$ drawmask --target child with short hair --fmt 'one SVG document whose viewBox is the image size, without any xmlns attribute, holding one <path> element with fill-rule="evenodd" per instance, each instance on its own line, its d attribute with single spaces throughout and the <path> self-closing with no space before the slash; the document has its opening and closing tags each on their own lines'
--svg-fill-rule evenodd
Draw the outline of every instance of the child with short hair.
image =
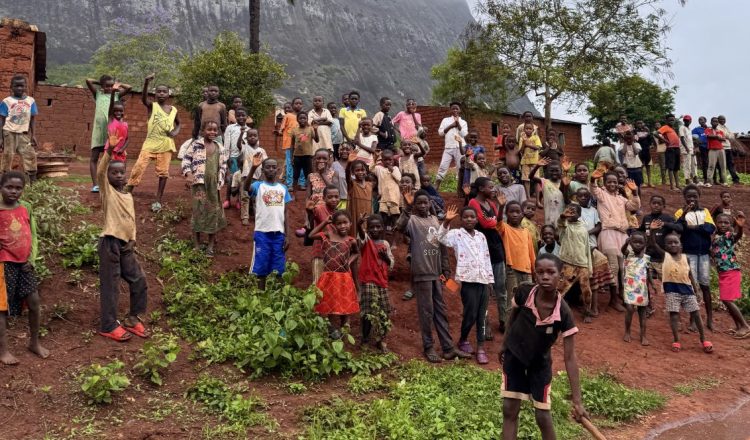
<svg viewBox="0 0 750 440">
<path fill-rule="evenodd" d="M 368 169 L 372 169 L 375 165 L 377 159 L 376 155 L 378 148 L 378 140 L 377 135 L 371 133 L 372 127 L 372 119 L 365 117 L 359 122 L 359 127 L 354 136 L 354 140 L 352 142 L 355 148 L 356 158 L 365 163 L 368 167 Z"/>
<path fill-rule="evenodd" d="M 506 123 L 503 123 L 500 132 L 495 139 L 494 144 L 494 148 L 497 154 L 497 159 L 495 163 L 498 168 L 506 167 L 505 155 L 506 157 L 505 143 L 504 139 L 510 134 L 511 130 L 510 124 Z"/>
<path fill-rule="evenodd" d="M 590 283 L 592 292 L 592 304 L 591 317 L 598 317 L 598 295 L 601 293 L 608 293 L 612 296 L 617 294 L 616 290 L 616 286 L 612 281 L 612 276 L 607 258 L 598 248 L 597 238 L 601 230 L 601 220 L 598 212 L 596 208 L 592 206 L 592 197 L 588 187 L 580 187 L 576 194 L 576 199 L 581 208 L 581 219 L 585 224 L 589 234 L 589 248 L 591 252 L 592 264 L 592 271 Z"/>
<path fill-rule="evenodd" d="M 258 129 L 250 128 L 238 137 L 238 146 L 241 146 L 242 169 L 241 173 L 235 173 L 232 180 L 232 184 L 233 192 L 245 187 L 245 183 L 249 180 L 251 184 L 262 178 L 262 168 L 258 166 L 268 157 L 266 150 L 258 145 L 259 139 Z M 255 203 L 254 199 L 250 197 L 247 191 L 242 190 L 240 196 L 240 215 L 243 226 L 248 226 L 250 215 L 255 216 Z M 239 124 L 245 118 L 246 112 L 244 108 L 237 108 L 236 115 Z"/>
<path fill-rule="evenodd" d="M 330 128 L 331 132 L 331 140 L 333 149 L 334 159 L 338 160 L 340 159 L 339 150 L 340 146 L 344 143 L 344 138 L 341 126 L 341 121 L 338 117 L 338 110 L 335 102 L 329 102 L 326 106 L 327 109 L 332 116 L 331 124 Z"/>
<path fill-rule="evenodd" d="M 720 203 L 711 210 L 711 214 L 714 219 L 720 214 L 726 214 L 732 217 L 734 225 L 734 217 L 739 211 L 735 210 L 732 204 L 732 197 L 730 191 L 725 189 L 720 192 Z"/>
<path fill-rule="evenodd" d="M 736 254 L 736 247 L 743 235 L 743 230 L 745 223 L 745 216 L 740 212 L 733 219 L 729 214 L 721 213 L 715 218 L 717 231 L 712 242 L 711 255 L 717 267 L 720 299 L 727 309 L 735 324 L 735 329 L 731 329 L 727 332 L 737 339 L 744 339 L 750 336 L 750 327 L 734 302 L 742 297 L 741 285 L 742 279 L 741 269 Z M 733 221 L 737 226 L 732 226 Z"/>
<path fill-rule="evenodd" d="M 499 193 L 503 193 L 508 202 L 515 201 L 522 204 L 527 199 L 525 189 L 522 185 L 517 183 L 513 178 L 510 170 L 506 167 L 499 167 L 496 172 L 499 184 L 495 186 L 495 190 Z"/>
<path fill-rule="evenodd" d="M 592 174 L 592 178 L 595 180 L 600 179 L 603 175 L 617 164 L 617 156 L 609 138 L 605 138 L 600 145 L 593 159 L 595 166 L 595 170 Z"/>
<path fill-rule="evenodd" d="M 682 232 L 682 227 L 676 224 L 673 216 L 663 213 L 666 202 L 664 198 L 660 195 L 653 195 L 650 200 L 649 205 L 652 211 L 644 216 L 638 230 L 644 232 L 647 237 L 654 234 L 656 243 L 664 249 L 664 238 L 667 233 L 674 231 L 680 233 Z M 645 253 L 649 256 L 649 296 L 650 300 L 647 306 L 647 312 L 649 315 L 653 314 L 653 300 L 656 294 L 662 292 L 661 279 L 662 281 L 662 272 L 663 254 L 650 244 L 648 239 Z M 651 230 L 650 227 L 654 220 L 660 220 L 663 227 L 657 230 Z"/>
<path fill-rule="evenodd" d="M 351 218 L 361 218 L 362 215 L 369 215 L 373 213 L 373 182 L 367 181 L 368 169 L 367 165 L 362 161 L 357 159 L 351 162 L 347 169 L 346 176 L 348 198 L 347 205 L 347 211 Z M 353 236 L 357 233 L 353 230 L 349 233 Z"/>
<path fill-rule="evenodd" d="M 438 239 L 443 245 L 454 249 L 457 261 L 455 274 L 456 280 L 461 281 L 461 297 L 463 308 L 463 314 L 458 349 L 472 355 L 473 349 L 467 338 L 471 330 L 476 324 L 477 342 L 476 360 L 478 364 L 487 364 L 489 360 L 484 349 L 485 328 L 484 329 L 488 298 L 487 293 L 487 287 L 494 283 L 493 269 L 491 263 L 488 245 L 485 235 L 476 231 L 477 213 L 473 207 L 464 207 L 461 211 L 461 228 L 450 230 L 450 224 L 458 215 L 458 209 L 454 205 L 448 208 L 445 218 L 438 232 Z M 485 185 L 484 189 L 491 189 L 490 185 Z"/>
<path fill-rule="evenodd" d="M 587 163 L 580 163 L 575 165 L 573 176 L 569 183 L 568 188 L 568 195 L 571 199 L 575 197 L 577 193 L 580 188 L 589 188 L 589 169 Z"/>
<path fill-rule="evenodd" d="M 552 369 L 551 348 L 558 336 L 562 335 L 564 343 L 564 359 L 572 396 L 574 416 L 577 420 L 589 417 L 582 404 L 578 366 L 575 351 L 574 335 L 579 331 L 574 322 L 572 312 L 557 289 L 563 267 L 562 260 L 552 255 L 543 255 L 537 260 L 534 268 L 537 284 L 521 286 L 514 295 L 508 328 L 500 354 L 503 372 L 502 394 L 503 398 L 503 439 L 517 438 L 518 420 L 522 400 L 531 400 L 535 409 L 536 420 L 544 439 L 555 438 L 551 414 L 550 386 L 552 379 Z"/>
<path fill-rule="evenodd" d="M 420 173 L 417 160 L 423 156 L 424 152 L 419 143 L 413 143 L 409 141 L 402 141 L 401 146 L 402 155 L 399 161 L 399 168 L 402 175 L 408 173 L 418 177 Z M 421 185 L 421 181 L 415 181 L 415 189 L 420 189 Z"/>
<path fill-rule="evenodd" d="M 329 335 L 333 340 L 342 338 L 341 328 L 348 325 L 349 316 L 360 311 L 355 278 L 351 270 L 351 266 L 357 259 L 359 255 L 356 240 L 348 235 L 351 225 L 348 215 L 345 211 L 336 211 L 316 226 L 310 233 L 310 238 L 321 242 L 321 249 L 323 261 L 323 272 L 315 284 L 323 294 L 315 306 L 315 310 L 318 314 L 329 317 Z M 339 316 L 339 323 L 337 327 L 333 319 L 335 315 Z"/>
<path fill-rule="evenodd" d="M 319 140 L 313 143 L 313 149 L 316 151 L 320 149 L 325 149 L 333 152 L 332 133 L 332 129 L 334 117 L 333 116 L 328 109 L 323 106 L 324 102 L 323 96 L 318 95 L 313 97 L 313 107 L 308 113 L 308 121 L 312 124 L 317 125 L 318 136 Z"/>
<path fill-rule="evenodd" d="M 0 206 L 0 363 L 7 365 L 17 364 L 18 360 L 8 351 L 7 334 L 7 315 L 13 316 L 20 315 L 24 300 L 29 307 L 29 324 L 30 340 L 28 349 L 43 359 L 49 357 L 49 351 L 39 343 L 40 307 L 40 300 L 37 288 L 37 282 L 33 265 L 37 257 L 38 246 L 36 224 L 30 204 L 20 200 L 25 186 L 25 174 L 14 171 L 6 171 L 0 178 L 0 194 L 2 199 Z"/>
<path fill-rule="evenodd" d="M 357 137 L 358 131 L 359 130 L 367 135 L 371 135 L 372 122 L 370 119 L 370 127 L 366 130 L 361 127 L 361 122 L 368 116 L 364 109 L 359 108 L 360 96 L 359 92 L 355 91 L 351 91 L 348 95 L 348 103 L 340 109 L 338 117 L 343 120 L 342 129 L 345 140 L 354 143 Z"/>
<path fill-rule="evenodd" d="M 422 125 L 422 121 L 421 114 L 417 112 L 417 105 L 415 99 L 407 98 L 405 106 L 405 110 L 398 113 L 392 120 L 392 122 L 400 134 L 402 142 L 407 141 L 414 142 L 418 142 L 418 140 L 420 133 L 424 133 L 424 129 Z"/>
<path fill-rule="evenodd" d="M 99 187 L 96 180 L 97 174 L 97 164 L 106 144 L 108 135 L 107 127 L 109 122 L 109 112 L 108 112 L 112 91 L 115 90 L 115 100 L 124 101 L 132 86 L 116 82 L 110 75 L 102 75 L 98 81 L 87 78 L 85 81 L 95 103 L 94 119 L 91 126 L 91 151 L 89 164 L 89 168 L 93 186 L 90 192 L 99 193 Z M 94 87 L 99 86 L 99 91 Z M 34 172 L 36 168 L 34 162 Z"/>
<path fill-rule="evenodd" d="M 414 143 L 418 145 L 423 154 L 417 158 L 417 165 L 419 172 L 418 176 L 424 176 L 428 175 L 427 169 L 425 163 L 426 157 L 430 150 L 430 146 L 426 139 L 426 129 L 421 129 L 417 135 L 417 139 Z"/>
<path fill-rule="evenodd" d="M 348 192 L 348 187 L 347 176 L 350 163 L 349 159 L 352 152 L 351 144 L 344 143 L 336 147 L 337 153 L 334 153 L 335 157 L 331 165 L 331 169 L 334 171 L 337 184 L 339 188 L 340 198 L 338 209 L 347 210 Z"/>
<path fill-rule="evenodd" d="M 516 136 L 509 135 L 504 137 L 503 141 L 504 143 L 506 167 L 508 168 L 516 183 L 521 183 L 520 161 L 521 159 Z"/>
<path fill-rule="evenodd" d="M 659 252 L 664 253 L 663 274 L 663 282 L 666 300 L 666 309 L 670 316 L 670 325 L 673 335 L 672 352 L 681 352 L 681 345 L 679 341 L 680 310 L 683 309 L 690 314 L 691 323 L 696 327 L 705 353 L 711 353 L 713 349 L 713 344 L 705 339 L 704 331 L 701 317 L 699 313 L 699 307 L 693 287 L 695 283 L 691 268 L 686 255 L 682 251 L 682 246 L 679 235 L 674 232 L 669 232 L 665 238 L 665 249 L 656 243 L 654 234 L 649 237 L 651 245 Z M 650 229 L 659 229 L 664 226 L 660 220 L 653 220 Z"/>
<path fill-rule="evenodd" d="M 227 114 L 227 120 L 229 125 L 237 123 L 236 114 L 236 109 L 237 109 L 243 106 L 242 98 L 236 95 L 231 97 L 230 102 L 231 104 Z M 251 125 L 253 124 L 252 118 L 249 118 L 248 124 Z"/>
<path fill-rule="evenodd" d="M 499 208 L 505 210 L 507 221 L 498 220 L 497 229 L 501 236 L 504 247 L 506 267 L 506 294 L 512 298 L 518 286 L 532 281 L 532 272 L 536 258 L 535 251 L 535 242 L 530 232 L 521 226 L 523 216 L 520 203 L 513 201 L 507 202 L 503 194 L 499 193 L 497 197 Z"/>
<path fill-rule="evenodd" d="M 634 231 L 623 246 L 622 251 L 624 256 L 623 271 L 623 295 L 626 308 L 624 342 L 631 342 L 631 327 L 633 312 L 637 310 L 640 328 L 640 339 L 642 347 L 650 345 L 646 336 L 647 307 L 649 303 L 648 287 L 651 283 L 650 276 L 650 257 L 645 253 L 646 247 L 646 235 L 640 231 Z"/>
<path fill-rule="evenodd" d="M 441 358 L 433 347 L 432 328 L 436 329 L 443 353 L 442 358 L 448 360 L 459 358 L 470 359 L 471 355 L 456 348 L 450 335 L 445 302 L 443 296 L 440 276 L 448 278 L 450 274 L 447 250 L 440 244 L 436 233 L 440 226 L 438 219 L 430 213 L 431 200 L 427 192 L 420 190 L 415 193 L 413 205 L 407 206 L 409 216 L 402 231 L 410 238 L 409 258 L 412 290 L 417 299 L 417 310 L 420 326 L 424 355 L 429 362 L 434 363 L 441 362 Z"/>
<path fill-rule="evenodd" d="M 522 207 L 522 214 L 523 216 L 520 225 L 524 229 L 528 230 L 532 238 L 532 242 L 535 247 L 537 246 L 540 240 L 540 233 L 539 228 L 534 220 L 537 208 L 537 202 L 531 199 L 527 199 L 519 205 Z"/>
<path fill-rule="evenodd" d="M 21 158 L 22 169 L 28 176 L 31 183 L 36 180 L 37 166 L 37 160 L 34 148 L 37 144 L 35 133 L 35 120 L 38 113 L 38 108 L 33 97 L 27 96 L 27 81 L 25 76 L 16 74 L 11 80 L 11 87 L 12 95 L 7 97 L 0 102 L 0 128 L 2 132 L 0 136 L 0 150 L 2 150 L 2 157 L 0 161 L 0 173 L 12 170 L 14 156 L 18 154 Z"/>
<path fill-rule="evenodd" d="M 235 122 L 231 123 L 225 130 L 223 138 L 224 147 L 229 150 L 228 169 L 228 173 L 232 178 L 232 183 L 234 183 L 234 175 L 241 175 L 244 169 L 243 160 L 244 156 L 242 152 L 246 143 L 247 134 L 250 128 L 247 122 L 248 117 L 246 109 L 242 106 L 232 110 L 234 115 Z M 231 199 L 233 192 L 236 187 L 232 184 L 227 186 L 226 199 L 222 205 L 225 210 L 231 207 Z M 239 200 L 236 204 L 236 209 L 241 209 L 241 203 Z"/>
<path fill-rule="evenodd" d="M 592 259 L 590 250 L 588 246 L 589 234 L 585 223 L 580 220 L 581 212 L 581 205 L 571 203 L 565 209 L 558 220 L 557 226 L 560 236 L 560 252 L 559 257 L 564 263 L 558 287 L 559 293 L 564 297 L 569 290 L 574 284 L 578 283 L 584 305 L 584 323 L 590 323 L 593 317 L 592 310 L 593 295 L 590 283 L 592 268 Z"/>
<path fill-rule="evenodd" d="M 221 136 L 224 132 L 228 124 L 226 105 L 219 101 L 220 91 L 218 86 L 214 85 L 208 85 L 206 99 L 197 105 L 194 111 L 194 116 L 192 138 L 197 140 L 204 126 L 208 122 L 212 122 L 216 123 L 219 130 L 216 138 L 220 145 L 224 142 Z"/>
<path fill-rule="evenodd" d="M 560 246 L 556 239 L 557 231 L 555 226 L 550 224 L 544 224 L 540 230 L 541 236 L 541 243 L 535 243 L 535 246 L 540 245 L 538 249 L 537 255 L 552 254 L 559 257 L 560 253 Z"/>
<path fill-rule="evenodd" d="M 544 224 L 556 225 L 559 217 L 563 211 L 567 202 L 567 185 L 570 181 L 566 174 L 564 177 L 560 162 L 550 162 L 547 158 L 542 158 L 532 168 L 529 174 L 529 180 L 536 188 L 537 184 L 541 187 L 541 191 L 537 191 L 536 197 L 538 206 L 543 206 L 544 212 Z M 540 167 L 546 167 L 547 178 L 537 178 L 536 173 Z"/>
<path fill-rule="evenodd" d="M 187 178 L 191 188 L 192 204 L 192 225 L 194 246 L 197 250 L 201 244 L 201 234 L 205 232 L 208 236 L 208 243 L 206 249 L 206 256 L 214 257 L 214 250 L 216 234 L 227 225 L 219 193 L 225 182 L 227 167 L 228 151 L 215 141 L 219 132 L 218 124 L 209 120 L 201 129 L 203 136 L 192 143 L 182 160 L 182 174 Z"/>
<path fill-rule="evenodd" d="M 619 151 L 620 161 L 626 169 L 628 178 L 634 181 L 639 189 L 643 183 L 643 165 L 640 159 L 641 146 L 636 141 L 632 131 L 627 131 L 622 134 L 622 139 L 621 146 Z"/>
<path fill-rule="evenodd" d="M 158 180 L 157 199 L 151 206 L 152 211 L 157 212 L 161 209 L 161 203 L 167 180 L 169 176 L 169 166 L 173 152 L 176 151 L 174 137 L 178 135 L 181 127 L 176 106 L 166 103 L 169 96 L 169 88 L 165 85 L 158 85 L 155 90 L 155 101 L 150 101 L 148 97 L 148 85 L 155 78 L 152 73 L 144 79 L 141 103 L 147 108 L 148 121 L 146 138 L 132 171 L 126 187 L 127 192 L 140 184 L 143 173 L 151 161 L 155 161 L 155 167 Z"/>
<path fill-rule="evenodd" d="M 296 96 L 292 101 L 291 106 L 287 112 L 287 102 L 284 107 L 284 117 L 280 126 L 279 131 L 282 136 L 282 149 L 285 153 L 285 167 L 286 185 L 288 189 L 293 189 L 293 184 L 297 183 L 299 187 L 304 188 L 306 183 L 305 175 L 301 175 L 296 183 L 292 179 L 294 174 L 293 167 L 294 162 L 293 155 L 294 151 L 293 147 L 292 130 L 299 126 L 297 116 L 302 111 L 303 103 L 302 98 Z"/>
<path fill-rule="evenodd" d="M 714 222 L 709 210 L 700 206 L 700 189 L 694 184 L 684 186 L 683 195 L 685 206 L 674 213 L 678 225 L 682 226 L 681 246 L 690 266 L 690 270 L 702 293 L 702 297 L 706 311 L 706 326 L 709 330 L 713 330 L 712 310 L 712 299 L 710 289 L 710 264 L 711 238 L 716 229 Z"/>
<path fill-rule="evenodd" d="M 396 136 L 394 126 L 390 116 L 388 114 L 391 108 L 391 99 L 387 97 L 381 97 L 379 102 L 380 106 L 380 111 L 375 114 L 372 119 L 373 122 L 372 133 L 376 135 L 378 139 L 378 147 L 380 150 L 391 149 L 391 150 L 395 149 Z"/>
<path fill-rule="evenodd" d="M 287 205 L 292 199 L 286 186 L 277 181 L 279 167 L 276 159 L 268 158 L 261 162 L 259 156 L 254 156 L 249 176 L 253 176 L 260 164 L 263 178 L 259 180 L 246 178 L 243 187 L 248 196 L 255 200 L 255 221 L 253 235 L 253 247 L 250 272 L 258 278 L 258 287 L 264 291 L 267 276 L 275 272 L 279 276 L 284 273 L 286 260 L 285 252 L 288 247 L 288 236 Z"/>
<path fill-rule="evenodd" d="M 127 157 L 126 149 L 129 141 L 128 131 L 128 123 L 124 121 L 124 106 L 122 102 L 116 101 L 114 95 L 114 89 L 110 97 L 110 102 L 109 115 L 110 121 L 107 128 L 108 132 L 108 137 L 104 149 L 105 151 L 111 148 L 113 149 L 112 157 L 114 160 L 125 161 Z"/>
<path fill-rule="evenodd" d="M 394 224 L 400 213 L 399 207 L 401 198 L 399 183 L 401 179 L 401 173 L 398 167 L 394 166 L 394 154 L 392 150 L 383 150 L 381 159 L 382 163 L 375 166 L 372 172 L 378 180 L 378 190 L 380 198 L 379 205 L 379 213 L 383 216 L 386 227 L 386 232 L 390 233 L 393 229 Z"/>
<path fill-rule="evenodd" d="M 298 126 L 291 130 L 292 146 L 294 163 L 293 164 L 293 181 L 297 181 L 300 176 L 304 177 L 304 181 L 308 181 L 308 176 L 312 169 L 313 143 L 319 141 L 317 125 L 313 120 L 312 126 L 308 125 L 308 117 L 303 111 L 297 114 Z M 304 185 L 300 185 L 297 190 L 305 191 L 306 189 Z"/>
<path fill-rule="evenodd" d="M 535 124 L 529 123 L 524 124 L 523 132 L 519 141 L 521 147 L 519 153 L 521 157 L 521 178 L 527 193 L 527 197 L 530 197 L 531 192 L 530 183 L 530 173 L 533 167 L 536 166 L 539 160 L 539 151 L 542 145 L 539 136 L 535 134 L 534 125 Z"/>
<path fill-rule="evenodd" d="M 384 226 L 382 218 L 376 214 L 371 216 L 364 215 L 358 220 L 359 229 L 358 242 L 361 258 L 357 277 L 360 284 L 360 311 L 362 322 L 362 343 L 366 344 L 370 339 L 370 334 L 374 332 L 376 347 L 385 354 L 389 351 L 385 342 L 385 338 L 392 325 L 389 317 L 392 309 L 387 291 L 388 287 L 388 274 L 393 268 L 395 261 L 388 241 L 384 239 Z"/>
<path fill-rule="evenodd" d="M 465 170 L 464 177 L 468 172 L 468 179 L 464 179 L 464 187 L 469 186 L 469 187 L 480 177 L 491 177 L 494 173 L 494 165 L 487 163 L 486 152 L 475 152 L 473 159 L 467 154 L 465 157 Z"/>
<path fill-rule="evenodd" d="M 436 215 L 440 220 L 444 214 L 445 210 L 445 202 L 441 195 L 433 186 L 429 175 L 423 174 L 420 177 L 420 189 L 421 189 L 428 193 L 432 205 L 436 212 Z"/>
<path fill-rule="evenodd" d="M 546 136 L 546 138 L 542 149 L 539 154 L 540 154 L 540 158 L 547 158 L 550 162 L 555 161 L 562 161 L 564 157 L 564 152 L 562 148 L 558 145 L 557 138 L 557 133 L 554 129 L 550 129 Z"/>
<path fill-rule="evenodd" d="M 111 148 L 105 154 L 97 168 L 97 180 L 100 184 L 100 194 L 104 219 L 102 231 L 98 242 L 101 317 L 99 334 L 118 342 L 125 342 L 135 335 L 145 338 L 150 334 L 139 316 L 146 312 L 148 287 L 146 277 L 135 255 L 136 219 L 132 194 L 124 191 L 126 171 L 126 163 L 121 161 L 111 161 Z M 117 320 L 118 299 L 120 291 L 120 278 L 125 279 L 129 286 L 130 310 L 122 325 Z"/>
</svg>

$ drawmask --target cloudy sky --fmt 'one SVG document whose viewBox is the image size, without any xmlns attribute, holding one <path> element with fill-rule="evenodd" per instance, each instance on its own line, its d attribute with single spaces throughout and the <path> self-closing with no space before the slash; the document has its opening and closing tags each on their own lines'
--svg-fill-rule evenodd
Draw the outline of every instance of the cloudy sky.
<svg viewBox="0 0 750 440">
<path fill-rule="evenodd" d="M 667 39 L 667 46 L 671 49 L 669 54 L 674 64 L 672 70 L 674 78 L 667 81 L 678 87 L 676 98 L 676 115 L 690 114 L 696 123 L 699 115 L 712 116 L 723 114 L 727 117 L 727 127 L 736 132 L 750 132 L 750 56 L 746 50 L 746 42 L 738 38 L 743 34 L 750 38 L 748 19 L 750 15 L 750 0 L 689 0 L 684 7 L 679 6 L 678 0 L 662 0 L 661 5 L 667 12 L 673 28 Z M 588 115 L 584 112 L 574 115 L 567 115 L 564 109 L 555 109 L 556 117 L 588 122 Z M 584 142 L 588 142 L 594 132 L 584 126 Z M 473 11 L 479 0 L 466 0 Z"/>
</svg>

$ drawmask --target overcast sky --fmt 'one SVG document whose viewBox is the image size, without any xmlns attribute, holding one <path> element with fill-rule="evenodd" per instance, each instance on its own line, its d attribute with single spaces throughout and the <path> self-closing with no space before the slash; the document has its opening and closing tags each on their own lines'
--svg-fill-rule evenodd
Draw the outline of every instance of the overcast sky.
<svg viewBox="0 0 750 440">
<path fill-rule="evenodd" d="M 750 14 L 750 0 L 689 0 L 684 7 L 679 6 L 678 0 L 662 0 L 662 5 L 672 23 L 672 29 L 667 38 L 667 46 L 671 49 L 669 55 L 673 62 L 672 72 L 675 77 L 668 82 L 678 87 L 676 95 L 676 115 L 690 114 L 697 125 L 698 116 L 703 115 L 708 117 L 723 114 L 727 117 L 727 126 L 734 132 L 750 132 L 750 97 L 748 91 L 750 72 L 750 56 L 745 49 L 750 38 L 749 22 Z M 584 112 L 569 116 L 564 109 L 556 109 L 553 113 L 557 117 L 588 122 L 589 116 Z M 592 139 L 593 131 L 584 126 L 584 144 Z M 466 0 L 473 11 L 479 0 Z M 536 103 L 538 109 L 543 107 Z"/>
</svg>

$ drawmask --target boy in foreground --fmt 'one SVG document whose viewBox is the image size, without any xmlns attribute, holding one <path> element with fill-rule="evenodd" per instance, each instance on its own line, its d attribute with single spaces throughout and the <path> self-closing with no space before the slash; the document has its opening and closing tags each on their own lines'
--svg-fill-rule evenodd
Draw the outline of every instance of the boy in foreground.
<svg viewBox="0 0 750 440">
<path fill-rule="evenodd" d="M 550 254 L 542 254 L 536 261 L 535 267 L 536 285 L 524 284 L 518 287 L 514 296 L 508 324 L 508 330 L 500 354 L 503 372 L 502 394 L 503 398 L 503 440 L 517 439 L 518 429 L 518 418 L 522 400 L 530 400 L 534 404 L 536 421 L 544 440 L 555 438 L 551 414 L 551 400 L 550 391 L 552 375 L 551 347 L 557 339 L 558 335 L 562 334 L 564 343 L 564 360 L 572 394 L 573 407 L 576 420 L 588 417 L 582 403 L 574 336 L 578 331 L 573 320 L 572 312 L 557 290 L 563 265 L 559 258 Z"/>
<path fill-rule="evenodd" d="M 27 95 L 27 82 L 25 77 L 21 75 L 14 75 L 11 81 L 12 95 L 7 97 L 0 102 L 0 127 L 3 131 L 0 135 L 0 152 L 3 156 L 0 160 L 0 173 L 12 170 L 13 157 L 17 154 L 22 157 L 21 163 L 23 170 L 28 176 L 31 183 L 36 180 L 37 166 L 36 152 L 34 148 L 37 144 L 35 136 L 35 119 L 38 113 L 35 99 Z"/>
</svg>

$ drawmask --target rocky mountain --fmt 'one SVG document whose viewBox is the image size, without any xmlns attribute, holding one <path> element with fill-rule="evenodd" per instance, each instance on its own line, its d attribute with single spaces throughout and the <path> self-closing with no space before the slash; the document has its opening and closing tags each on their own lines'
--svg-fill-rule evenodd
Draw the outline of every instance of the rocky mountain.
<svg viewBox="0 0 750 440">
<path fill-rule="evenodd" d="M 464 28 L 473 18 L 465 0 L 296 0 L 293 5 L 287 0 L 261 0 L 261 42 L 277 60 L 287 65 L 290 78 L 279 94 L 288 97 L 298 95 L 308 98 L 315 93 L 324 94 L 327 99 L 339 101 L 341 94 L 352 89 L 361 91 L 365 108 L 374 109 L 380 96 L 388 95 L 399 105 L 408 97 L 413 97 L 422 103 L 430 102 L 431 92 L 430 68 L 443 60 L 447 49 L 453 45 Z M 216 32 L 227 30 L 238 32 L 242 38 L 248 38 L 248 2 L 244 0 L 142 0 L 125 2 L 118 0 L 27 0 L 23 2 L 1 2 L 0 15 L 25 19 L 47 33 L 48 61 L 54 63 L 85 63 L 92 53 L 106 41 L 106 30 L 114 23 L 121 25 L 137 23 L 155 15 L 173 27 L 177 36 L 175 43 L 188 50 L 195 50 L 209 46 Z"/>
</svg>

